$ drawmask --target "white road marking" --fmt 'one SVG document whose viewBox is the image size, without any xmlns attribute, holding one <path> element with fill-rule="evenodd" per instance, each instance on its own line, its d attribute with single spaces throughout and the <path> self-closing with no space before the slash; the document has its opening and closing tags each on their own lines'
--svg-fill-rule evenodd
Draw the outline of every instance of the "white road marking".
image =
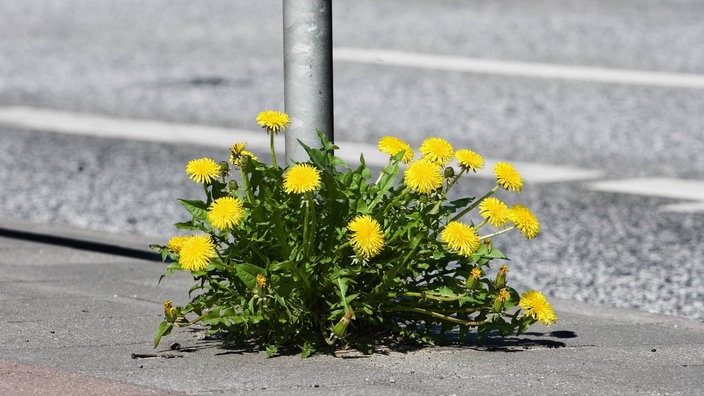
<svg viewBox="0 0 704 396">
<path fill-rule="evenodd" d="M 611 180 L 595 182 L 590 185 L 592 189 L 600 191 L 661 197 L 681 200 L 694 201 L 688 202 L 670 204 L 661 206 L 659 210 L 674 212 L 695 212 L 704 211 L 704 181 L 661 178 L 631 178 L 633 179 Z"/>
<path fill-rule="evenodd" d="M 0 123 L 28 129 L 107 138 L 131 139 L 145 141 L 227 147 L 236 142 L 247 141 L 249 148 L 254 149 L 268 150 L 269 144 L 269 138 L 264 131 L 257 132 L 228 128 L 198 125 L 190 125 L 147 120 L 112 118 L 103 116 L 18 106 L 0 108 Z M 279 136 L 282 146 L 284 139 Z"/>
<path fill-rule="evenodd" d="M 669 204 L 660 206 L 659 210 L 666 212 L 685 213 L 704 212 L 704 202 L 687 202 L 683 203 Z"/>
<path fill-rule="evenodd" d="M 494 174 L 492 170 L 495 164 L 500 161 L 509 162 L 527 182 L 534 183 L 545 183 L 571 181 L 590 179 L 597 179 L 604 176 L 604 172 L 600 170 L 595 170 L 583 169 L 567 166 L 556 166 L 529 162 L 509 161 L 490 158 L 485 158 L 485 171 L 477 174 L 478 177 L 491 178 L 495 178 Z"/>
<path fill-rule="evenodd" d="M 250 150 L 269 152 L 269 137 L 263 130 L 253 131 L 198 125 L 193 125 L 153 121 L 112 118 L 101 116 L 25 107 L 0 107 L 0 125 L 9 125 L 21 128 L 78 135 L 84 135 L 105 138 L 113 138 L 208 146 L 226 149 L 235 142 L 246 142 Z M 580 169 L 572 167 L 508 161 L 514 166 L 528 183 L 545 183 L 599 178 L 604 174 L 600 171 Z M 380 152 L 375 145 L 353 142 L 335 141 L 340 148 L 335 154 L 351 165 L 359 163 L 360 154 L 364 155 L 365 161 L 369 166 L 384 167 L 388 161 L 388 156 Z M 477 177 L 494 179 L 492 168 L 498 159 L 485 158 L 486 164 L 485 169 L 477 173 Z M 284 150 L 284 140 L 281 135 L 276 138 L 277 150 Z"/>
<path fill-rule="evenodd" d="M 442 55 L 437 55 L 398 51 L 350 48 L 336 47 L 333 53 L 334 60 L 340 62 L 373 64 L 461 72 L 496 75 L 502 75 L 549 79 L 571 80 L 638 85 L 704 89 L 704 75 L 679 73 L 579 66 L 562 65 L 494 60 Z"/>
</svg>

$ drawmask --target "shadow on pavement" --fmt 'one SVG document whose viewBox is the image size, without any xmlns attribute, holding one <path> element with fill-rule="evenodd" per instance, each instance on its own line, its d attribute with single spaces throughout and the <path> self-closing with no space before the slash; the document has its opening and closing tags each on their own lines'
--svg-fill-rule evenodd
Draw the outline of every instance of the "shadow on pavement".
<svg viewBox="0 0 704 396">
<path fill-rule="evenodd" d="M 155 261 L 162 261 L 161 255 L 154 252 L 126 247 L 105 243 L 90 241 L 74 238 L 15 230 L 4 228 L 0 228 L 0 237 L 24 240 L 34 242 L 72 248 L 82 250 L 144 260 Z"/>
</svg>

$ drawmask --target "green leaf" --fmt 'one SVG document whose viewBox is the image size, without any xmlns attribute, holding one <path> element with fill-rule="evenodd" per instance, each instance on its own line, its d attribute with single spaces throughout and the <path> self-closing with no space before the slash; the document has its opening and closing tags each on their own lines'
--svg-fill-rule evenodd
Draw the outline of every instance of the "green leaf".
<svg viewBox="0 0 704 396">
<path fill-rule="evenodd" d="M 450 207 L 453 208 L 453 212 L 457 210 L 457 209 L 464 208 L 476 199 L 473 197 L 464 197 L 466 198 L 462 198 L 451 201 L 449 204 Z"/>
<path fill-rule="evenodd" d="M 316 130 L 317 133 L 325 150 L 335 150 L 339 149 L 339 147 L 332 143 L 321 130 Z"/>
<path fill-rule="evenodd" d="M 462 307 L 468 305 L 474 307 L 479 307 L 483 305 L 484 301 L 484 299 L 477 298 L 477 296 L 473 295 L 463 295 L 459 300 L 459 306 Z"/>
<path fill-rule="evenodd" d="M 162 279 L 173 274 L 174 271 L 178 271 L 183 270 L 178 262 L 179 261 L 175 261 L 170 263 L 167 267 L 165 274 L 162 275 L 159 279 L 158 283 L 160 283 Z"/>
<path fill-rule="evenodd" d="M 168 322 L 165 319 L 160 325 L 157 331 L 157 333 L 154 340 L 154 347 L 155 349 L 158 345 L 162 337 L 170 334 L 173 328 L 173 324 Z"/>
<path fill-rule="evenodd" d="M 302 358 L 306 358 L 310 356 L 315 353 L 315 349 L 313 346 L 306 342 L 301 348 L 301 356 Z"/>
<path fill-rule="evenodd" d="M 211 185 L 212 197 L 214 200 L 229 195 L 228 191 L 226 190 L 227 184 L 216 180 L 211 182 Z"/>
<path fill-rule="evenodd" d="M 509 295 L 510 293 L 510 297 L 506 302 L 505 300 L 504 307 L 505 309 L 509 309 L 514 307 L 518 304 L 520 300 L 520 296 L 516 290 L 510 287 L 508 287 Z"/>
<path fill-rule="evenodd" d="M 363 154 L 360 154 L 359 160 L 361 165 L 358 169 L 361 170 L 361 173 L 365 180 L 371 178 L 371 172 L 369 168 L 367 167 L 365 159 Z"/>
<path fill-rule="evenodd" d="M 519 335 L 525 332 L 532 324 L 536 322 L 536 320 L 529 316 L 524 316 L 517 320 L 520 322 L 518 324 L 517 335 Z"/>
<path fill-rule="evenodd" d="M 453 290 L 446 286 L 444 286 L 432 292 L 433 295 L 444 297 L 457 297 L 457 295 Z"/>
<path fill-rule="evenodd" d="M 484 257 L 494 259 L 507 259 L 507 257 L 498 249 L 492 245 L 490 250 L 486 249 L 488 250 L 484 255 Z"/>
<path fill-rule="evenodd" d="M 265 276 L 267 271 L 255 265 L 247 263 L 236 264 L 236 273 L 239 278 L 248 288 L 253 290 L 257 288 L 256 279 L 257 275 L 261 275 Z"/>
<path fill-rule="evenodd" d="M 160 254 L 163 262 L 172 255 L 172 253 L 168 247 L 156 244 L 151 244 L 150 243 L 149 248 Z"/>
<path fill-rule="evenodd" d="M 339 289 L 341 298 L 344 299 L 345 297 L 348 286 L 347 283 L 348 283 L 348 279 L 344 278 L 337 278 L 336 283 Z"/>
<path fill-rule="evenodd" d="M 339 294 L 340 297 L 344 307 L 345 311 L 349 311 L 348 301 L 346 297 L 346 293 L 348 288 L 348 281 L 350 281 L 346 278 L 342 278 L 338 277 L 335 282 L 338 288 Z"/>
<path fill-rule="evenodd" d="M 183 222 L 175 223 L 174 225 L 177 229 L 181 229 L 195 231 L 203 229 L 197 225 L 192 222 L 194 221 L 186 221 L 188 222 Z"/>
<path fill-rule="evenodd" d="M 205 202 L 197 200 L 189 200 L 179 199 L 179 201 L 196 219 L 206 221 L 207 217 L 207 205 Z"/>
<path fill-rule="evenodd" d="M 298 285 L 296 281 L 292 277 L 286 276 L 287 277 L 277 276 L 272 276 L 271 282 L 272 288 L 276 289 L 276 295 L 282 298 L 288 297 L 292 292 Z"/>
<path fill-rule="evenodd" d="M 398 163 L 392 162 L 384 168 L 383 173 L 384 174 L 379 181 L 377 185 L 381 191 L 387 192 L 394 186 L 395 182 L 395 178 L 398 172 L 399 168 Z"/>
<path fill-rule="evenodd" d="M 278 346 L 274 345 L 267 345 L 266 348 L 266 357 L 269 358 L 278 353 Z"/>
<path fill-rule="evenodd" d="M 226 326 L 230 324 L 229 320 L 222 316 L 222 311 L 218 308 L 214 308 L 200 319 L 202 322 L 211 325 L 215 325 L 220 324 Z"/>
<path fill-rule="evenodd" d="M 357 293 L 354 294 L 346 296 L 345 301 L 346 304 L 348 305 L 355 299 L 360 295 Z"/>
</svg>

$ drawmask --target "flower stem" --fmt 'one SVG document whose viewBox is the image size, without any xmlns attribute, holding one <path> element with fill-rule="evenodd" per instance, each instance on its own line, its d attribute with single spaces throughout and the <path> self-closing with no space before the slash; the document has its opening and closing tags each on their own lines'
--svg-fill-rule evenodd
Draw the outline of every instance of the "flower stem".
<svg viewBox="0 0 704 396">
<path fill-rule="evenodd" d="M 273 131 L 269 130 L 270 140 L 270 147 L 272 159 L 272 163 L 273 167 L 278 167 L 277 162 L 275 151 L 274 138 L 275 133 Z"/>
<path fill-rule="evenodd" d="M 307 259 L 307 254 L 308 250 L 307 246 L 309 229 L 310 219 L 310 207 L 309 202 L 307 198 L 307 192 L 303 203 L 304 207 L 303 232 L 303 239 L 302 244 L 303 248 L 303 252 Z"/>
<path fill-rule="evenodd" d="M 433 300 L 440 301 L 456 301 L 462 298 L 464 296 L 450 297 L 444 296 L 440 296 L 429 294 L 417 292 L 405 292 L 400 294 L 393 293 L 389 293 L 388 296 L 389 298 L 404 297 L 413 297 Z"/>
<path fill-rule="evenodd" d="M 207 184 L 203 184 L 203 186 L 207 200 L 206 204 L 209 205 L 212 201 L 212 197 L 208 189 L 208 185 Z"/>
<path fill-rule="evenodd" d="M 305 256 L 310 257 L 315 240 L 316 228 L 316 221 L 317 223 L 314 199 L 311 191 L 307 191 L 305 194 L 305 206 L 306 204 L 304 222 L 304 239 L 303 243 Z"/>
<path fill-rule="evenodd" d="M 378 176 L 377 180 L 375 181 L 374 185 L 378 185 L 378 184 L 385 173 L 384 171 L 391 163 L 392 159 L 390 158 L 387 162 L 387 164 L 383 167 Z"/>
<path fill-rule="evenodd" d="M 500 230 L 490 234 L 484 236 L 480 236 L 479 239 L 482 240 L 488 239 L 508 232 L 516 228 L 514 227 L 516 226 L 510 226 L 510 227 Z"/>
<path fill-rule="evenodd" d="M 461 212 L 454 216 L 450 221 L 455 221 L 457 220 L 475 208 L 485 199 L 489 197 L 495 193 L 498 190 L 499 186 L 497 185 L 479 199 L 474 201 L 471 205 L 466 208 Z"/>
<path fill-rule="evenodd" d="M 461 169 L 459 173 L 456 175 L 448 182 L 444 192 L 443 195 L 445 195 L 449 192 L 451 188 L 459 179 L 466 171 L 465 169 Z"/>
<path fill-rule="evenodd" d="M 485 219 L 483 222 L 476 226 L 475 227 L 476 230 L 478 230 L 488 223 L 488 219 Z"/>
<path fill-rule="evenodd" d="M 417 313 L 439 319 L 446 322 L 470 326 L 478 326 L 488 322 L 490 320 L 486 319 L 481 321 L 472 321 L 464 320 L 449 316 L 441 314 L 437 312 L 426 309 L 414 307 L 397 306 L 393 307 L 381 307 L 382 311 L 392 312 L 397 311 L 404 311 Z"/>
<path fill-rule="evenodd" d="M 240 169 L 239 167 L 243 187 L 247 201 L 252 204 L 254 200 L 252 192 L 250 189 L 249 182 L 247 176 L 243 170 L 241 166 Z"/>
</svg>

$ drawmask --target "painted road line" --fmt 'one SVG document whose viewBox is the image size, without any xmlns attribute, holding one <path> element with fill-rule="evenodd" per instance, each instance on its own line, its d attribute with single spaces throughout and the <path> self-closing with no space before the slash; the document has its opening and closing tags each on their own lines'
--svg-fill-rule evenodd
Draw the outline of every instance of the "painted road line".
<svg viewBox="0 0 704 396">
<path fill-rule="evenodd" d="M 96 115 L 75 113 L 26 107 L 0 107 L 0 125 L 8 125 L 20 128 L 79 135 L 181 144 L 189 144 L 221 148 L 228 147 L 235 142 L 246 142 L 250 150 L 268 152 L 269 148 L 269 139 L 266 133 L 261 130 L 254 131 L 229 128 L 155 121 L 112 118 Z M 604 172 L 571 167 L 523 162 L 511 162 L 528 183 L 545 183 L 601 178 Z M 335 154 L 350 164 L 358 164 L 361 153 L 370 167 L 384 167 L 388 161 L 388 156 L 380 152 L 375 145 L 362 143 L 335 141 L 340 148 Z M 485 158 L 486 163 L 485 170 L 478 172 L 475 176 L 491 179 L 495 178 L 492 169 L 497 159 Z M 276 147 L 283 152 L 284 140 L 281 135 L 276 138 Z"/>
<path fill-rule="evenodd" d="M 546 183 L 572 181 L 594 179 L 603 178 L 604 172 L 600 170 L 592 170 L 566 166 L 559 166 L 528 162 L 510 161 L 506 161 L 512 164 L 519 173 L 527 182 L 534 183 Z M 503 160 L 489 158 L 485 158 L 485 171 L 477 174 L 477 176 L 491 179 L 495 178 L 494 174 L 492 170 L 496 163 Z"/>
<path fill-rule="evenodd" d="M 501 161 L 509 162 L 519 173 L 526 182 L 531 183 L 548 183 L 586 180 L 602 178 L 605 172 L 598 170 L 592 170 L 566 166 L 557 166 L 545 164 L 526 162 L 509 161 L 485 157 L 485 168 L 476 173 L 468 173 L 468 177 L 474 177 L 486 179 L 495 179 L 493 168 L 495 164 Z M 368 165 L 373 166 L 381 167 L 385 166 L 389 159 L 388 155 L 382 153 L 373 145 L 348 142 L 335 142 L 341 149 L 336 152 L 336 155 L 349 163 L 359 163 L 360 153 L 364 155 L 365 161 Z M 453 164 L 457 169 L 457 164 Z"/>
<path fill-rule="evenodd" d="M 107 138 L 129 139 L 180 144 L 190 144 L 223 147 L 227 147 L 236 142 L 247 141 L 249 148 L 253 150 L 267 150 L 269 146 L 269 138 L 263 131 L 255 132 L 230 128 L 170 123 L 159 121 L 113 118 L 98 115 L 78 113 L 18 106 L 0 108 L 0 123 L 28 129 Z M 279 137 L 282 145 L 284 137 Z"/>
<path fill-rule="evenodd" d="M 681 200 L 692 201 L 694 202 L 687 202 L 670 204 L 661 206 L 660 209 L 664 211 L 679 212 L 687 212 L 704 211 L 704 182 L 696 180 L 689 180 L 662 178 L 630 178 L 632 179 L 613 180 L 601 181 L 589 184 L 592 189 L 600 191 L 630 194 L 660 197 Z"/>
<path fill-rule="evenodd" d="M 700 212 L 704 212 L 704 202 L 683 202 L 685 203 L 680 203 L 663 205 L 659 207 L 660 210 L 665 212 L 686 213 Z"/>
<path fill-rule="evenodd" d="M 361 63 L 471 73 L 549 79 L 571 80 L 608 83 L 686 88 L 704 89 L 704 75 L 679 73 L 608 68 L 508 61 L 441 55 L 374 49 L 342 48 L 334 48 L 333 59 L 338 62 Z"/>
</svg>

